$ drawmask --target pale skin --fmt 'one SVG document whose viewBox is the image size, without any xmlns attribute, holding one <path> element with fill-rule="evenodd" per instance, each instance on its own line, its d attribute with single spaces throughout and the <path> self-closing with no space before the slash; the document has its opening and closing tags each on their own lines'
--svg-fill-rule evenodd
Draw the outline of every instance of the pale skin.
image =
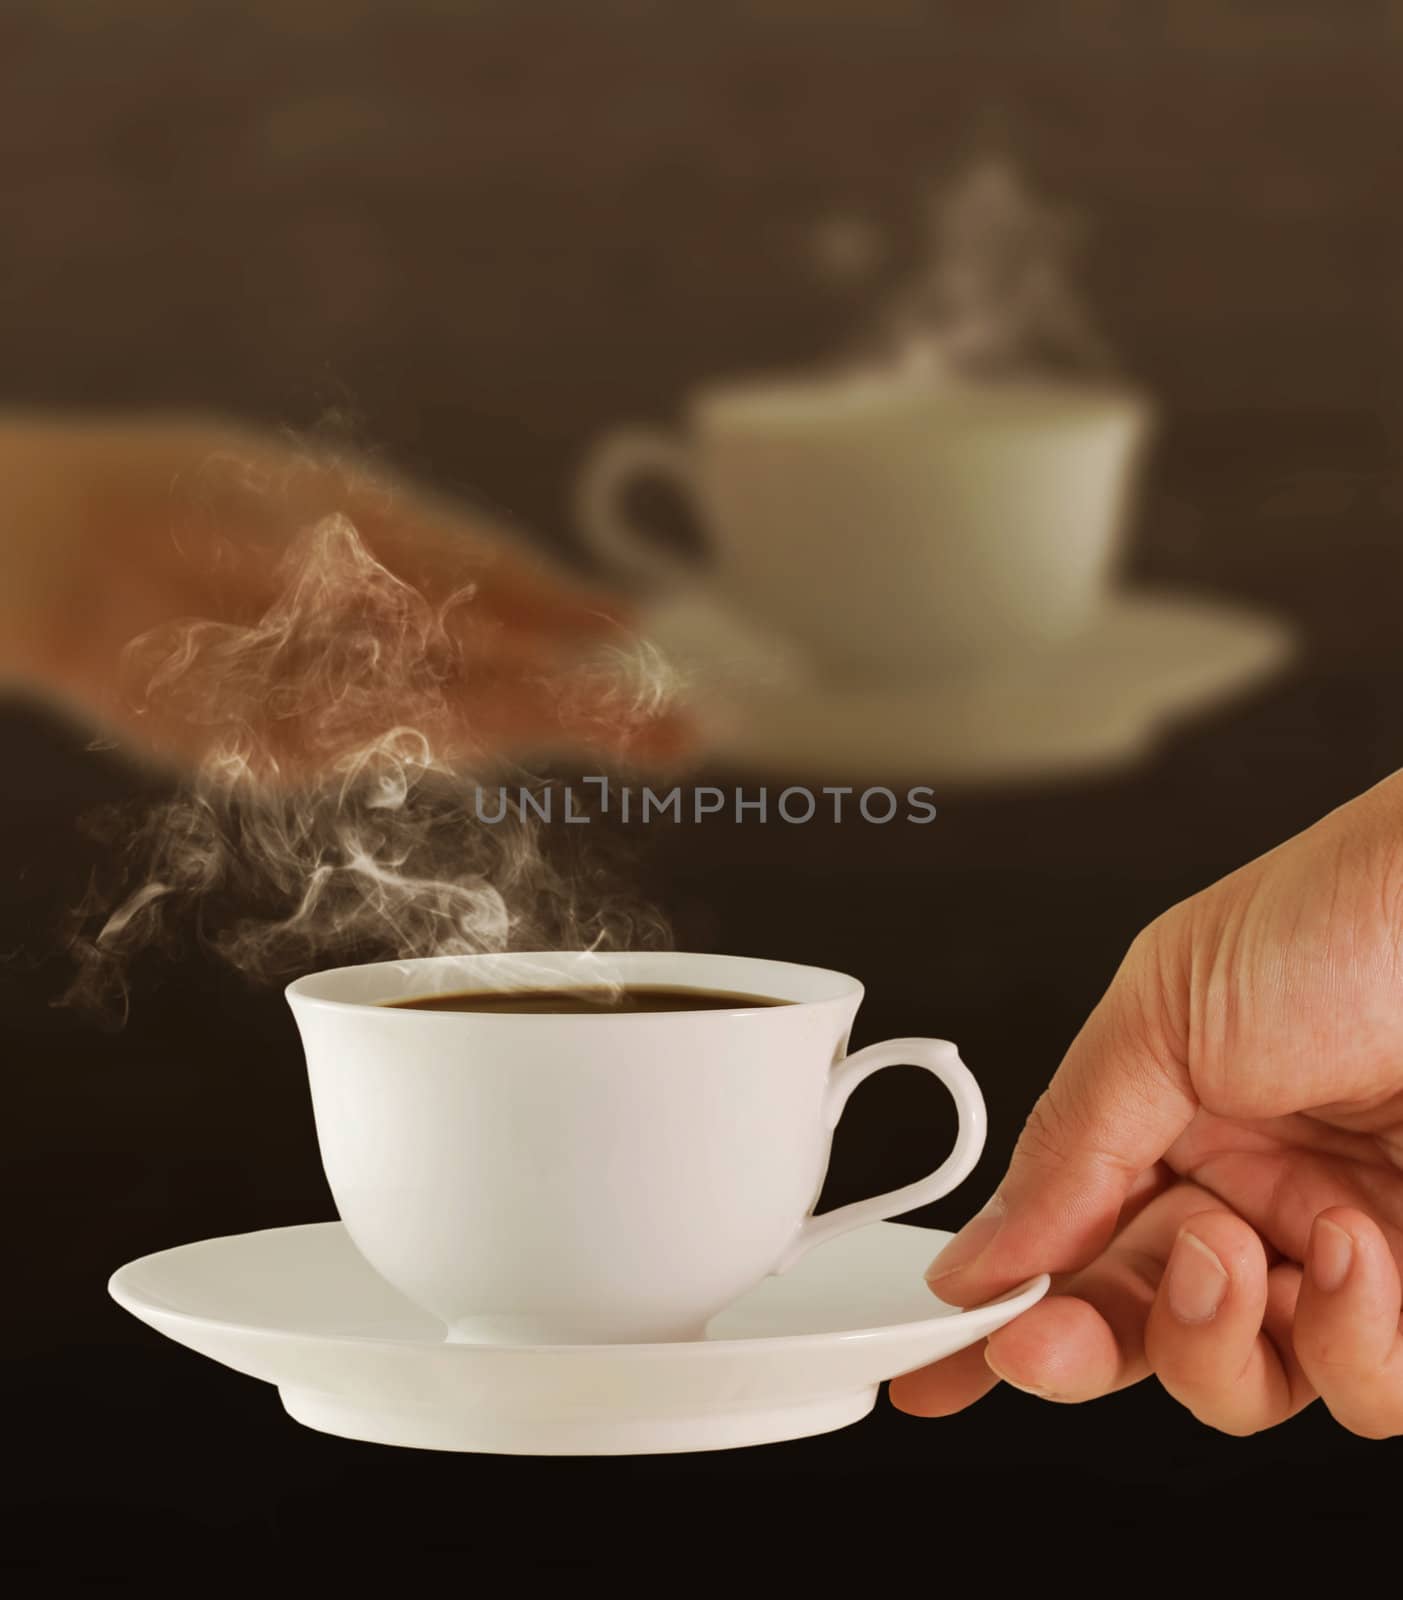
<svg viewBox="0 0 1403 1600">
<path fill-rule="evenodd" d="M 563 695 L 559 685 L 576 657 L 619 636 L 628 608 L 534 556 L 487 520 L 361 457 L 218 419 L 90 417 L 0 417 L 0 680 L 30 685 L 55 697 L 141 755 L 177 765 L 199 764 L 209 729 L 138 704 L 119 670 L 124 647 L 148 630 L 185 617 L 251 626 L 278 596 L 278 562 L 296 534 L 330 514 L 348 517 L 375 558 L 434 602 L 470 590 L 460 644 L 472 694 L 463 693 L 463 748 L 474 757 L 560 743 L 642 758 L 665 757 L 686 737 L 682 723 L 669 712 L 623 724 L 595 712 L 588 691 Z M 279 776 L 295 781 L 316 775 L 300 770 L 295 748 L 279 748 Z"/>
<path fill-rule="evenodd" d="M 943 1416 L 970 1405 L 1001 1380 L 1055 1401 L 1088 1401 L 1151 1376 L 1205 1424 L 1235 1435 L 1271 1428 L 1319 1398 L 1346 1429 L 1372 1439 L 1403 1433 L 1403 1355 L 1399 1265 L 1403 1260 L 1403 775 L 1398 773 L 1270 853 L 1167 912 L 1141 934 L 1028 1120 L 995 1201 L 933 1262 L 928 1281 L 944 1301 L 973 1306 L 1044 1270 L 1055 1274 L 1050 1296 L 978 1347 L 892 1383 L 894 1404 L 919 1416 Z"/>
</svg>

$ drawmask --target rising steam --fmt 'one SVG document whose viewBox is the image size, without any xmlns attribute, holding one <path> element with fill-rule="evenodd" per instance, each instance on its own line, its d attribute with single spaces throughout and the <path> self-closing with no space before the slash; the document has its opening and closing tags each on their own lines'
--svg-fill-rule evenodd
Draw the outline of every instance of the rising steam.
<svg viewBox="0 0 1403 1600">
<path fill-rule="evenodd" d="M 1116 368 L 1112 352 L 1096 323 L 1076 278 L 1083 230 L 1074 215 L 1040 197 L 1012 156 L 997 150 L 979 155 L 926 197 L 915 264 L 883 294 L 857 342 L 855 362 L 929 379 L 1105 374 Z M 813 240 L 814 265 L 830 282 L 853 282 L 887 254 L 878 236 L 858 218 L 830 218 Z"/>
<path fill-rule="evenodd" d="M 173 952 L 196 941 L 255 982 L 277 982 L 314 966 L 344 961 L 526 949 L 660 945 L 667 939 L 658 916 L 626 900 L 608 873 L 582 855 L 578 828 L 548 841 L 538 817 L 519 807 L 488 827 L 473 804 L 483 754 L 473 719 L 492 668 L 476 664 L 472 587 L 436 603 L 377 561 L 346 518 L 333 515 L 296 539 L 281 565 L 278 598 L 248 626 L 197 619 L 171 624 L 133 641 L 126 660 L 145 713 L 158 727 L 199 727 L 204 756 L 173 796 L 141 815 L 121 810 L 96 819 L 111 868 L 75 913 L 72 942 L 79 970 L 64 1000 L 102 1017 L 125 1017 L 131 962 L 152 947 Z M 636 650 L 618 649 L 549 686 L 562 701 L 586 692 L 592 713 L 626 728 L 654 717 L 669 692 L 661 662 Z"/>
</svg>

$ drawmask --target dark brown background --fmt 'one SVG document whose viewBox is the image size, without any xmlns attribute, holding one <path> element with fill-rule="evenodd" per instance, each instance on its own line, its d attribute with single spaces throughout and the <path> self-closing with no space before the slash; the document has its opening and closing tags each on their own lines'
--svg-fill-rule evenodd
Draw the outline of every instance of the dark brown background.
<svg viewBox="0 0 1403 1600">
<path fill-rule="evenodd" d="M 827 211 L 853 208 L 903 228 L 919 185 L 993 116 L 1010 134 L 1038 184 L 1095 219 L 1089 289 L 1130 368 L 1163 399 L 1166 420 L 1135 542 L 1134 576 L 1252 600 L 1297 619 L 1306 644 L 1298 670 L 1248 703 L 1182 730 L 1137 773 L 1043 790 L 946 794 L 934 828 L 653 830 L 638 841 L 640 878 L 673 916 L 680 942 L 847 966 L 870 985 L 858 1040 L 927 1029 L 960 1039 L 992 1102 L 991 1152 L 971 1188 L 922 1220 L 953 1226 L 992 1185 L 1024 1114 L 1136 928 L 1159 910 L 1397 766 L 1403 747 L 1403 502 L 1395 462 L 1400 423 L 1403 7 L 1383 0 L 1086 0 L 990 5 L 884 0 L 472 4 L 297 0 L 193 8 L 173 0 L 10 0 L 0 12 L 0 399 L 15 406 L 201 406 L 302 425 L 339 412 L 367 443 L 435 479 L 507 507 L 568 556 L 567 481 L 588 435 L 624 415 L 666 415 L 690 381 L 824 355 L 851 310 L 804 267 L 805 233 Z M 561 1567 L 624 1559 L 647 1528 L 691 1552 L 801 1496 L 855 1507 L 849 1538 L 937 1550 L 936 1518 L 977 1543 L 979 1527 L 1051 1523 L 1082 1560 L 1120 1528 L 1153 1543 L 1246 1506 L 1249 1541 L 1272 1543 L 1286 1505 L 1292 1530 L 1345 1529 L 1395 1495 L 1399 1446 L 1365 1447 L 1314 1414 L 1248 1444 L 1209 1435 L 1150 1388 L 1070 1413 L 1003 1392 L 964 1418 L 926 1425 L 887 1412 L 845 1435 L 727 1456 L 591 1464 L 437 1458 L 336 1442 L 286 1423 L 272 1393 L 165 1344 L 107 1303 L 102 1284 L 122 1259 L 195 1237 L 327 1216 L 295 1038 L 278 996 L 251 996 L 192 956 L 178 983 L 150 972 L 125 1034 L 96 1035 L 49 1010 L 62 966 L 44 958 L 50 928 L 86 872 L 75 820 L 100 796 L 130 791 L 129 773 L 29 707 L 14 703 L 1 726 L 0 948 L 16 952 L 3 977 L 6 1408 L 19 1475 L 7 1552 L 17 1565 L 118 1576 L 193 1548 L 231 1568 L 352 1548 L 359 1560 L 460 1550 Z M 843 1199 L 915 1172 L 944 1124 L 921 1083 L 894 1072 L 862 1091 L 836 1157 L 829 1195 Z"/>
</svg>

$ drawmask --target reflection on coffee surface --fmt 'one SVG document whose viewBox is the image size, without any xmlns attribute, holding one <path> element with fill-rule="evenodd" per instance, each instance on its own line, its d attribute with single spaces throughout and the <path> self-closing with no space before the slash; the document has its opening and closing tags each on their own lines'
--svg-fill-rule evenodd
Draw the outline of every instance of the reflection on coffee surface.
<svg viewBox="0 0 1403 1600">
<path fill-rule="evenodd" d="M 769 996 L 694 988 L 640 985 L 446 993 L 385 1003 L 396 1009 L 499 1014 L 617 1014 L 703 1011 L 788 1005 L 793 1002 Z"/>
</svg>

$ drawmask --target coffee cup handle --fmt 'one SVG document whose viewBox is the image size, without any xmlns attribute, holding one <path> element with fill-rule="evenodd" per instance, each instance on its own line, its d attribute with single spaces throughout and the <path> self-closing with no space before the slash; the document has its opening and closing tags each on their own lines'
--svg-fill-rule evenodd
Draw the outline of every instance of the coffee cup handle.
<svg viewBox="0 0 1403 1600">
<path fill-rule="evenodd" d="M 900 1188 L 807 1218 L 773 1272 L 784 1273 L 812 1248 L 850 1230 L 899 1215 L 944 1196 L 970 1175 L 982 1151 L 987 1133 L 987 1116 L 982 1094 L 952 1042 L 925 1038 L 902 1038 L 875 1044 L 850 1055 L 835 1068 L 828 1087 L 827 1118 L 829 1129 L 836 1128 L 847 1101 L 857 1086 L 875 1072 L 892 1065 L 917 1065 L 932 1073 L 945 1085 L 954 1100 L 959 1118 L 954 1149 L 930 1175 Z"/>
<path fill-rule="evenodd" d="M 630 426 L 607 435 L 592 448 L 580 469 L 575 488 L 576 516 L 586 542 L 612 573 L 673 590 L 696 578 L 693 567 L 682 557 L 672 555 L 649 539 L 645 531 L 626 514 L 623 498 L 633 480 L 662 479 L 699 510 L 700 499 L 692 456 L 685 443 L 660 430 Z"/>
</svg>

